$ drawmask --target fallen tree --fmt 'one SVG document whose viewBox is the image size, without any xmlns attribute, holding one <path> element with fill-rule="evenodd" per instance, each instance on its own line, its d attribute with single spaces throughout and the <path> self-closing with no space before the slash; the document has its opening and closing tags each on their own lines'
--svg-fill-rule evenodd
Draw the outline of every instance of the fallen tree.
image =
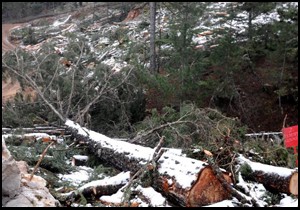
<svg viewBox="0 0 300 210">
<path fill-rule="evenodd" d="M 194 207 L 208 205 L 231 197 L 231 193 L 223 187 L 219 180 L 215 176 L 211 167 L 206 163 L 195 159 L 179 156 L 166 152 L 165 151 L 157 161 L 157 170 L 153 173 L 151 185 L 157 190 L 161 192 L 169 201 L 177 205 Z M 151 159 L 156 149 L 154 149 L 137 145 L 122 141 L 114 140 L 103 135 L 82 127 L 78 124 L 75 124 L 73 121 L 67 120 L 65 124 L 67 125 L 75 139 L 80 142 L 86 142 L 89 146 L 90 150 L 102 160 L 107 163 L 123 171 L 130 171 L 133 175 Z M 232 183 L 231 178 L 227 172 L 223 171 L 223 175 L 228 183 Z"/>
<path fill-rule="evenodd" d="M 244 178 L 249 180 L 258 182 L 263 184 L 265 188 L 272 192 L 279 192 L 288 194 L 292 194 L 298 196 L 298 174 L 297 170 L 280 167 L 268 165 L 256 162 L 253 162 L 241 155 L 237 159 L 241 165 L 241 167 L 245 167 L 247 170 L 243 170 L 242 174 Z"/>
<path fill-rule="evenodd" d="M 57 135 L 66 134 L 66 132 L 65 128 L 50 126 L 38 126 L 40 127 L 28 128 L 17 129 L 7 128 L 2 128 L 2 134 L 13 133 L 21 132 L 24 133 L 46 133 L 50 135 Z"/>
</svg>

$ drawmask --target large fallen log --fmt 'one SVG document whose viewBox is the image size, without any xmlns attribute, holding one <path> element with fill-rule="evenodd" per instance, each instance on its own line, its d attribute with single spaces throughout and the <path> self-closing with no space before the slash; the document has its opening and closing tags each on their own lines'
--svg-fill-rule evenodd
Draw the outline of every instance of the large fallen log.
<svg viewBox="0 0 300 210">
<path fill-rule="evenodd" d="M 241 155 L 237 159 L 241 165 L 241 167 L 247 165 L 251 169 L 246 171 L 248 172 L 243 174 L 244 178 L 249 180 L 258 182 L 263 184 L 266 189 L 273 192 L 277 192 L 289 194 L 298 195 L 298 172 L 294 169 L 289 169 L 287 168 L 268 165 L 256 162 L 253 162 Z"/>
<path fill-rule="evenodd" d="M 185 207 L 187 206 L 196 207 L 207 205 L 227 199 L 231 197 L 231 193 L 226 189 L 222 185 L 214 174 L 212 169 L 207 163 L 197 160 L 172 154 L 172 153 L 165 152 L 157 161 L 156 173 L 153 173 L 154 176 L 151 184 L 154 188 L 162 193 L 173 204 Z M 133 175 L 150 160 L 153 156 L 155 149 L 138 145 L 136 145 L 123 141 L 114 140 L 103 135 L 82 127 L 72 121 L 68 120 L 64 123 L 68 126 L 70 131 L 77 141 L 84 142 L 88 144 L 91 151 L 103 161 L 123 171 L 130 171 Z M 231 177 L 224 171 L 222 171 L 224 178 L 228 183 L 232 183 Z"/>
<path fill-rule="evenodd" d="M 29 128 L 16 129 L 8 128 L 2 128 L 2 134 L 14 133 L 18 132 L 27 133 L 46 133 L 50 135 L 56 135 L 67 134 L 65 128 L 61 128 L 49 126 L 45 127 L 41 127 Z"/>
</svg>

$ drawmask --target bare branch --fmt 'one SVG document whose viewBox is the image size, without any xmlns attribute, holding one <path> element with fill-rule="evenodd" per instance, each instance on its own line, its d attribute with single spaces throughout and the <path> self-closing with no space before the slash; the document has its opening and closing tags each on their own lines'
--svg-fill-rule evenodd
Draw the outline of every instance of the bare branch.
<svg viewBox="0 0 300 210">
<path fill-rule="evenodd" d="M 68 116 L 72 102 L 73 92 L 74 94 L 75 75 L 76 70 L 78 67 L 78 65 L 81 59 L 83 54 L 84 42 L 82 42 L 80 47 L 79 45 L 80 51 L 80 55 L 75 65 L 75 67 L 73 71 L 72 77 L 72 81 L 71 92 L 69 96 L 68 105 L 66 113 L 66 116 Z"/>
<path fill-rule="evenodd" d="M 171 127 L 172 125 L 181 124 L 185 124 L 187 123 L 195 125 L 195 123 L 191 121 L 185 121 L 177 120 L 179 121 L 175 121 L 170 123 L 163 124 L 152 129 L 148 131 L 136 136 L 136 137 L 131 140 L 128 141 L 131 143 L 137 142 L 139 141 L 143 138 L 153 133 L 166 127 Z"/>
<path fill-rule="evenodd" d="M 56 77 L 58 70 L 58 66 L 57 64 L 55 72 L 50 82 L 47 86 L 43 92 L 44 95 L 45 92 L 51 85 L 54 80 L 55 76 Z"/>
<path fill-rule="evenodd" d="M 31 174 L 30 178 L 30 182 L 31 181 L 33 177 L 36 170 L 40 164 L 45 155 L 47 151 L 50 147 L 52 145 L 56 142 L 54 141 L 52 141 L 45 149 L 42 154 L 34 168 L 34 169 Z"/>
<path fill-rule="evenodd" d="M 96 97 L 85 106 L 76 116 L 76 121 L 77 121 L 83 117 L 89 110 L 92 105 L 96 103 L 99 99 L 101 97 L 107 92 L 110 90 L 114 90 L 118 88 L 120 86 L 126 81 L 130 74 L 133 68 L 131 68 L 127 75 L 125 77 L 120 83 L 113 87 L 108 88 L 109 83 L 110 85 L 110 80 L 114 74 L 114 72 L 110 72 L 110 73 L 105 79 L 105 83 L 101 88 Z"/>
</svg>

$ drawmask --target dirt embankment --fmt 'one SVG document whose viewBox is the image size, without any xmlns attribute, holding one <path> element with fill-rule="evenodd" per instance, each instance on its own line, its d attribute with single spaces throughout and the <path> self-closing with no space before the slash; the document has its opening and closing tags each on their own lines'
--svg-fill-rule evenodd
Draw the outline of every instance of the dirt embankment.
<svg viewBox="0 0 300 210">
<path fill-rule="evenodd" d="M 11 78 L 6 79 L 8 80 L 2 80 L 2 104 L 9 100 L 10 99 L 12 99 L 15 95 L 21 89 L 20 85 L 18 81 L 12 81 Z M 20 26 L 20 24 L 2 24 L 2 54 L 10 50 L 12 50 L 16 47 L 9 41 L 10 31 L 14 28 Z"/>
<path fill-rule="evenodd" d="M 14 49 L 15 47 L 14 45 L 10 43 L 9 39 L 10 31 L 11 30 L 15 27 L 17 27 L 20 25 L 18 24 L 2 24 L 2 53 L 6 52 L 6 51 Z"/>
</svg>

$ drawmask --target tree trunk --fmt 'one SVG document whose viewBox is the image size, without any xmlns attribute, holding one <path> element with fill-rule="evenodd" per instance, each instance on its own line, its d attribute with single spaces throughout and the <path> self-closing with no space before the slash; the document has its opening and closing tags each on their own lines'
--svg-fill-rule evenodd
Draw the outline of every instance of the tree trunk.
<svg viewBox="0 0 300 210">
<path fill-rule="evenodd" d="M 266 189 L 272 192 L 281 193 L 292 194 L 298 196 L 298 172 L 295 170 L 281 167 L 273 166 L 268 165 L 251 161 L 247 159 L 242 156 L 241 155 L 238 159 L 238 161 L 243 165 L 249 165 L 251 169 L 250 172 L 247 169 L 248 173 L 241 174 L 245 177 L 244 178 L 249 180 L 258 182 L 263 184 Z"/>
<path fill-rule="evenodd" d="M 161 64 L 160 65 L 161 60 L 160 62 L 161 47 L 161 43 L 158 44 L 158 49 L 156 55 L 156 67 L 158 74 L 160 71 L 160 66 Z M 161 40 L 162 38 L 162 31 L 161 20 L 161 16 L 159 16 L 158 21 L 158 39 Z M 158 1 L 157 5 L 159 12 L 161 8 L 161 5 Z"/>
<path fill-rule="evenodd" d="M 207 163 L 193 159 L 172 154 L 167 151 L 158 159 L 156 171 L 153 174 L 151 186 L 162 193 L 170 202 L 184 207 L 188 206 L 195 207 L 203 206 L 227 199 L 231 197 L 231 193 L 226 190 L 214 174 L 211 168 Z M 80 142 L 85 141 L 89 146 L 90 150 L 102 160 L 108 164 L 113 166 L 122 171 L 129 171 L 133 174 L 150 161 L 155 150 L 151 148 L 133 144 L 123 141 L 111 139 L 101 134 L 91 131 L 76 124 L 72 121 L 67 120 L 66 124 L 70 129 L 73 136 Z M 222 172 L 227 182 L 232 183 L 231 177 L 225 172 Z"/>
<path fill-rule="evenodd" d="M 52 127 L 37 127 L 35 128 L 22 128 L 22 132 L 27 133 L 45 133 L 51 135 L 60 135 L 64 134 L 65 135 L 67 134 L 65 129 L 64 128 Z M 2 134 L 13 133 L 17 131 L 19 129 L 6 128 L 2 128 Z"/>
<path fill-rule="evenodd" d="M 248 35 L 249 41 L 252 41 L 252 29 L 253 31 L 252 27 L 253 13 L 253 9 L 251 8 L 248 15 Z"/>
<path fill-rule="evenodd" d="M 154 74 L 156 71 L 156 59 L 155 42 L 155 33 L 156 15 L 156 2 L 151 2 L 149 3 L 150 7 L 150 69 Z"/>
</svg>

